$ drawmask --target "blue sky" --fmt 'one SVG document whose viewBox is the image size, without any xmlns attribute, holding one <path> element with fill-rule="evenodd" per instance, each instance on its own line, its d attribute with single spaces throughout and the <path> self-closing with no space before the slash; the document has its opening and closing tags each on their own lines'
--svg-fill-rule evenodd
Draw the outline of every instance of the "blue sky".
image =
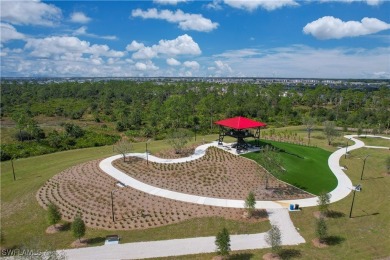
<svg viewBox="0 0 390 260">
<path fill-rule="evenodd" d="M 206 1 L 176 0 L 130 1 L 1 1 L 1 76 L 42 76 L 46 77 L 99 76 L 117 77 L 124 76 L 214 76 L 333 78 L 390 78 L 390 2 L 381 0 L 329 0 L 309 1 L 287 0 L 256 0 L 251 1 L 223 0 Z"/>
</svg>

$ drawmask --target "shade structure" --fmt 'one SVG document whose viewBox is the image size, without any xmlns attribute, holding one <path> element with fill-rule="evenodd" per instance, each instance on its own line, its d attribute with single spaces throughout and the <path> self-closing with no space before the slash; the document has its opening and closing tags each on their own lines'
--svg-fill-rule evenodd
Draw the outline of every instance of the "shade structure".
<svg viewBox="0 0 390 260">
<path fill-rule="evenodd" d="M 243 117 L 239 116 L 240 117 L 236 117 L 222 120 L 215 122 L 215 124 L 233 129 L 240 130 L 246 129 L 253 128 L 265 127 L 266 125 L 265 123 L 256 121 Z"/>
</svg>

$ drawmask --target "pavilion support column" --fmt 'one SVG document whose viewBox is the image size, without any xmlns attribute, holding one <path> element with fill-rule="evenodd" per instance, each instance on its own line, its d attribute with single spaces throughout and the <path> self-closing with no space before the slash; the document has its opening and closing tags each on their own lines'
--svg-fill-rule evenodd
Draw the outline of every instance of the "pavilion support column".
<svg viewBox="0 0 390 260">
<path fill-rule="evenodd" d="M 221 126 L 220 127 L 218 142 L 218 145 L 222 145 L 223 143 L 224 138 L 225 134 L 224 128 Z"/>
<path fill-rule="evenodd" d="M 256 145 L 259 146 L 260 146 L 260 133 L 261 129 L 260 127 L 256 129 L 256 132 L 254 136 L 255 137 Z"/>
</svg>

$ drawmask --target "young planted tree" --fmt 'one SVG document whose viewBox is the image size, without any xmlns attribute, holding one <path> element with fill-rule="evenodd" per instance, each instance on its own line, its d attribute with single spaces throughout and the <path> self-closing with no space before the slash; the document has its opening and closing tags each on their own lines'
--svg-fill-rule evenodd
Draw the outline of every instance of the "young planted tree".
<svg viewBox="0 0 390 260">
<path fill-rule="evenodd" d="M 304 125 L 306 129 L 308 136 L 308 145 L 310 145 L 311 139 L 311 133 L 315 125 L 315 122 L 313 118 L 309 116 L 305 116 L 304 118 L 303 116 L 302 122 Z"/>
<path fill-rule="evenodd" d="M 184 129 L 179 129 L 172 131 L 168 136 L 168 141 L 167 139 L 168 144 L 172 146 L 172 147 L 175 151 L 176 154 L 180 154 L 187 143 L 189 142 L 191 138 L 191 134 L 188 130 Z"/>
<path fill-rule="evenodd" d="M 216 237 L 215 243 L 217 247 L 217 253 L 220 255 L 225 257 L 228 256 L 230 251 L 231 251 L 230 244 L 230 235 L 227 229 L 223 227 L 222 231 L 219 232 Z"/>
<path fill-rule="evenodd" d="M 330 193 L 322 192 L 321 192 L 318 197 L 317 201 L 319 210 L 321 214 L 321 216 L 326 216 L 329 210 L 329 206 L 331 195 Z"/>
<path fill-rule="evenodd" d="M 320 242 L 323 243 L 324 243 L 328 235 L 328 230 L 326 222 L 324 218 L 322 217 L 320 217 L 316 222 L 316 233 L 318 237 Z"/>
<path fill-rule="evenodd" d="M 244 205 L 246 210 L 247 210 L 248 215 L 249 219 L 252 215 L 255 209 L 256 202 L 255 195 L 253 191 L 250 191 L 245 201 L 245 203 Z"/>
<path fill-rule="evenodd" d="M 332 121 L 328 121 L 324 122 L 324 133 L 328 141 L 328 145 L 331 145 L 332 141 L 338 136 L 338 133 L 336 129 L 335 123 Z"/>
<path fill-rule="evenodd" d="M 277 225 L 272 225 L 270 230 L 267 233 L 265 237 L 265 239 L 266 243 L 270 246 L 272 251 L 274 254 L 278 254 L 280 252 L 281 248 L 281 234 L 280 230 Z"/>
<path fill-rule="evenodd" d="M 58 208 L 55 204 L 51 203 L 48 206 L 48 216 L 47 214 L 49 224 L 51 225 L 55 225 L 53 226 L 56 227 L 56 225 L 61 219 L 61 213 L 60 213 Z"/>
<path fill-rule="evenodd" d="M 121 139 L 114 147 L 116 152 L 121 153 L 123 157 L 123 161 L 127 160 L 126 159 L 126 154 L 130 152 L 132 149 L 133 148 L 132 143 L 131 143 L 127 140 Z"/>
<path fill-rule="evenodd" d="M 82 240 L 80 240 L 85 234 L 86 229 L 85 224 L 80 215 L 77 215 L 74 220 L 71 226 L 72 233 L 74 237 L 79 239 L 80 242 Z"/>
</svg>

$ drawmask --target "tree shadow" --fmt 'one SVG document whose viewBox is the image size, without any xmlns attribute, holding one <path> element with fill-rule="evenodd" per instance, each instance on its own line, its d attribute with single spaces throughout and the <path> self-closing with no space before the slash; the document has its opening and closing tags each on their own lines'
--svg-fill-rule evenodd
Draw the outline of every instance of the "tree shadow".
<svg viewBox="0 0 390 260">
<path fill-rule="evenodd" d="M 103 243 L 105 241 L 105 237 L 93 237 L 95 238 L 91 238 L 87 239 L 87 243 L 91 245 Z"/>
<path fill-rule="evenodd" d="M 260 218 L 260 219 L 263 218 L 268 218 L 268 214 L 266 210 L 255 210 L 254 212 L 253 210 L 252 217 L 253 217 L 257 219 Z"/>
<path fill-rule="evenodd" d="M 254 255 L 251 253 L 238 253 L 240 254 L 235 254 L 230 256 L 228 259 L 231 260 L 248 260 L 252 259 Z"/>
<path fill-rule="evenodd" d="M 340 236 L 327 236 L 324 240 L 324 242 L 328 245 L 336 245 L 341 244 L 344 240 L 345 242 L 345 238 L 344 238 Z"/>
<path fill-rule="evenodd" d="M 71 224 L 70 222 L 66 222 L 68 223 L 64 223 L 57 226 L 59 227 L 57 229 L 60 231 L 69 231 L 71 228 Z"/>
<path fill-rule="evenodd" d="M 366 214 L 364 215 L 354 216 L 351 218 L 357 218 L 371 216 L 379 215 L 381 213 L 377 212 L 370 214 L 364 211 Z"/>
<path fill-rule="evenodd" d="M 367 180 L 378 179 L 385 178 L 382 176 L 378 177 L 373 177 L 363 178 L 363 180 Z"/>
<path fill-rule="evenodd" d="M 301 257 L 301 253 L 300 250 L 292 249 L 283 249 L 277 254 L 279 255 L 281 259 L 286 259 L 297 258 Z"/>
<path fill-rule="evenodd" d="M 345 217 L 345 214 L 341 212 L 330 210 L 326 213 L 326 217 L 333 218 L 338 218 Z"/>
</svg>

